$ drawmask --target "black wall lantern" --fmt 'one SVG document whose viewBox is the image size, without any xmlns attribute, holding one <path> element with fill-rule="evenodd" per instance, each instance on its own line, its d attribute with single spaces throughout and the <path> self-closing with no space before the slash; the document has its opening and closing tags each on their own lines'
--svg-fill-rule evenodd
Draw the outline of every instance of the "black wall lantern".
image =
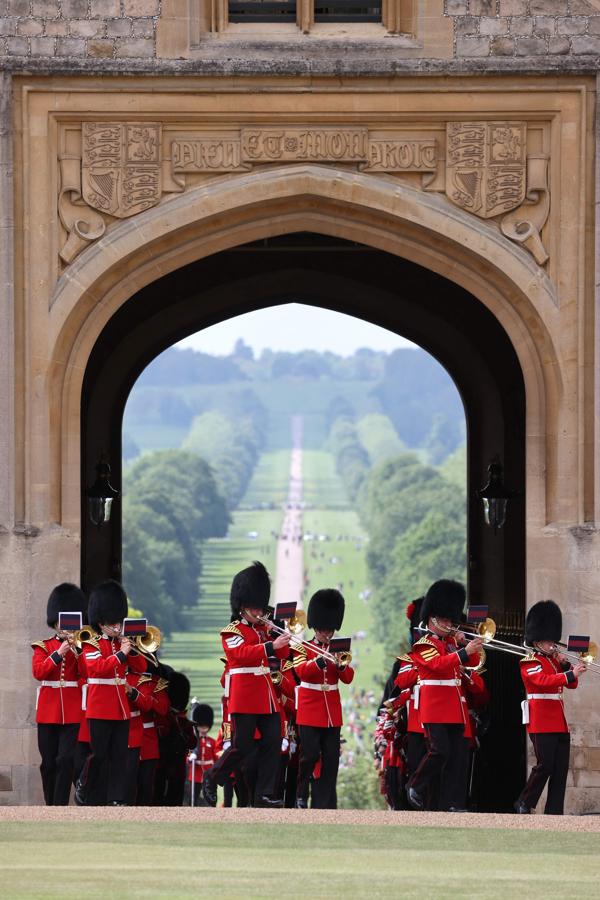
<svg viewBox="0 0 600 900">
<path fill-rule="evenodd" d="M 119 497 L 119 491 L 112 487 L 110 481 L 111 467 L 102 457 L 100 461 L 96 466 L 96 479 L 94 483 L 87 491 L 88 509 L 90 518 L 93 524 L 99 527 L 104 523 L 110 521 L 113 500 Z"/>
<path fill-rule="evenodd" d="M 515 495 L 507 489 L 503 481 L 503 468 L 498 456 L 495 456 L 488 467 L 488 483 L 476 493 L 483 501 L 484 516 L 486 524 L 494 529 L 494 534 L 505 525 L 507 508 L 509 499 Z"/>
</svg>

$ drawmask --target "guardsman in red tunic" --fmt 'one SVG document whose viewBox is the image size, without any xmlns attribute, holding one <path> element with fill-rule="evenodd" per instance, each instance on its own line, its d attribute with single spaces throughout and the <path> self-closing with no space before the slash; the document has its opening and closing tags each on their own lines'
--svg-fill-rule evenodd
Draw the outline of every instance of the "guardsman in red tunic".
<svg viewBox="0 0 600 900">
<path fill-rule="evenodd" d="M 344 598 L 336 589 L 324 589 L 316 592 L 311 598 L 307 612 L 307 625 L 315 631 L 315 636 L 303 653 L 300 661 L 294 667 L 300 682 L 297 689 L 297 707 L 296 718 L 299 734 L 300 753 L 296 802 L 297 808 L 307 808 L 311 776 L 317 761 L 321 761 L 320 777 L 314 783 L 312 793 L 312 808 L 337 808 L 336 789 L 339 762 L 342 713 L 338 683 L 350 684 L 354 677 L 354 669 L 348 664 L 335 664 L 321 656 L 322 651 L 327 652 L 332 637 L 342 624 L 345 606 Z"/>
<path fill-rule="evenodd" d="M 149 661 L 147 665 L 147 673 L 140 676 L 137 687 L 138 695 L 130 697 L 135 705 L 141 712 L 143 733 L 138 770 L 136 800 L 136 806 L 151 806 L 153 801 L 155 773 L 160 754 L 156 720 L 157 716 L 167 716 L 170 704 L 167 691 L 168 681 L 163 675 L 163 667 L 159 664 L 155 664 Z"/>
<path fill-rule="evenodd" d="M 544 814 L 563 815 L 564 801 L 570 754 L 570 736 L 563 705 L 563 689 L 576 689 L 580 677 L 586 669 L 583 661 L 572 667 L 566 658 L 556 651 L 562 630 L 562 613 L 555 602 L 548 600 L 536 603 L 527 614 L 525 633 L 525 644 L 533 647 L 533 652 L 520 661 L 521 674 L 527 696 L 523 703 L 523 718 L 536 755 L 536 764 L 532 769 L 524 789 L 515 804 L 515 809 L 518 814 L 529 813 L 536 806 L 547 782 L 548 788 Z"/>
<path fill-rule="evenodd" d="M 81 674 L 78 653 L 68 633 L 58 631 L 59 613 L 64 612 L 81 612 L 84 620 L 87 606 L 85 595 L 76 585 L 63 583 L 53 589 L 47 602 L 47 625 L 57 632 L 53 637 L 32 644 L 33 651 L 32 670 L 34 678 L 40 683 L 37 694 L 36 719 L 38 726 L 38 745 L 42 760 L 40 768 L 46 805 L 68 805 L 74 765 L 74 756 L 82 714 L 81 703 Z"/>
<path fill-rule="evenodd" d="M 212 769 L 207 772 L 203 784 L 203 795 L 211 806 L 216 800 L 216 783 L 223 784 L 234 769 L 241 768 L 253 805 L 261 807 L 277 807 L 282 805 L 281 800 L 275 796 L 281 745 L 279 703 L 271 677 L 271 670 L 278 668 L 281 660 L 287 657 L 290 636 L 286 634 L 271 639 L 270 630 L 260 619 L 267 614 L 270 595 L 270 577 L 262 563 L 256 562 L 235 575 L 231 586 L 230 603 L 234 620 L 221 631 L 222 644 L 227 661 L 225 692 L 228 698 L 228 708 L 232 724 L 232 745 Z M 255 740 L 257 729 L 260 735 L 259 742 Z"/>
<path fill-rule="evenodd" d="M 186 715 L 190 694 L 190 681 L 184 673 L 171 671 L 168 680 L 168 692 L 170 707 L 166 716 L 157 716 L 159 742 L 160 760 L 155 783 L 154 805 L 163 806 L 181 806 L 183 802 L 186 776 L 186 761 L 188 754 L 196 745 L 196 738 L 192 724 Z"/>
<path fill-rule="evenodd" d="M 455 811 L 464 810 L 462 791 L 465 777 L 464 770 L 468 765 L 467 745 L 464 736 L 468 711 L 461 688 L 461 667 L 478 665 L 481 639 L 473 639 L 459 650 L 454 642 L 454 628 L 461 619 L 465 598 L 465 588 L 457 582 L 442 579 L 430 587 L 423 602 L 422 615 L 429 632 L 414 644 L 409 655 L 417 668 L 419 681 L 415 704 L 424 728 L 427 752 L 407 785 L 407 795 L 410 806 L 422 810 L 437 781 L 441 778 L 439 803 L 442 810 Z"/>
<path fill-rule="evenodd" d="M 190 796 L 193 790 L 193 800 L 192 805 L 206 805 L 201 795 L 201 784 L 205 772 L 213 766 L 216 761 L 216 741 L 208 734 L 214 723 L 214 715 L 212 707 L 207 704 L 197 704 L 193 707 L 191 716 L 197 741 L 196 745 L 188 756 L 187 763 L 187 780 L 190 786 Z"/>
<path fill-rule="evenodd" d="M 108 580 L 100 584 L 91 592 L 89 604 L 89 617 L 92 628 L 97 632 L 96 636 L 83 643 L 83 654 L 87 676 L 84 705 L 89 727 L 92 754 L 86 765 L 86 777 L 82 779 L 82 788 L 79 792 L 80 800 L 90 805 L 124 805 L 126 801 L 127 771 L 126 763 L 129 731 L 130 709 L 125 688 L 127 671 L 144 672 L 147 662 L 134 648 L 128 638 L 121 638 L 122 621 L 127 615 L 127 597 L 120 583 Z"/>
</svg>

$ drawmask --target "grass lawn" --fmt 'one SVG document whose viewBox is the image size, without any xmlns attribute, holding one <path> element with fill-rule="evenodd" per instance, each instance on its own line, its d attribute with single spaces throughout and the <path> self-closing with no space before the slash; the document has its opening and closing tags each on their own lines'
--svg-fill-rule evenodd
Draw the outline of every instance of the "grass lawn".
<svg viewBox="0 0 600 900">
<path fill-rule="evenodd" d="M 308 825 L 227 824 L 79 823 L 0 823 L 0 871 L 5 898 L 148 898 L 153 897 L 298 898 L 441 898 L 565 898 L 597 896 L 600 862 L 597 834 L 588 833 L 515 831 L 500 829 L 470 829 Z"/>
</svg>

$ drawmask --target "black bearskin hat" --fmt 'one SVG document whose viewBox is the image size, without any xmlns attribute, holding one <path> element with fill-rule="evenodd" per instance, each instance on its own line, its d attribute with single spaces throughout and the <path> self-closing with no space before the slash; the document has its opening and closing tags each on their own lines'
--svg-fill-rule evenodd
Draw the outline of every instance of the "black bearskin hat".
<svg viewBox="0 0 600 900">
<path fill-rule="evenodd" d="M 271 587 L 269 574 L 264 565 L 258 561 L 254 561 L 252 565 L 240 571 L 234 576 L 230 593 L 230 604 L 232 612 L 236 618 L 240 615 L 241 610 L 248 607 L 261 608 L 265 613 L 269 603 Z"/>
<path fill-rule="evenodd" d="M 209 705 L 200 703 L 194 706 L 191 717 L 192 721 L 199 726 L 207 726 L 209 729 L 213 727 L 214 717 L 213 708 Z"/>
<path fill-rule="evenodd" d="M 181 711 L 185 710 L 189 702 L 190 690 L 190 683 L 187 677 L 182 672 L 173 672 L 169 678 L 168 692 L 171 705 L 174 709 Z"/>
<path fill-rule="evenodd" d="M 408 605 L 406 609 L 406 615 L 410 623 L 409 632 L 411 643 L 419 639 L 423 634 L 417 630 L 422 620 L 422 609 L 424 601 L 424 597 L 419 597 Z"/>
<path fill-rule="evenodd" d="M 101 624 L 113 624 L 122 621 L 127 615 L 128 607 L 127 596 L 121 584 L 113 580 L 107 580 L 96 586 L 90 594 L 88 619 L 92 627 L 98 629 Z"/>
<path fill-rule="evenodd" d="M 82 589 L 71 583 L 61 583 L 54 588 L 49 597 L 47 605 L 47 623 L 50 628 L 54 628 L 57 624 L 60 612 L 82 612 L 82 623 L 86 622 L 87 601 Z"/>
<path fill-rule="evenodd" d="M 531 645 L 539 641 L 545 640 L 557 642 L 561 640 L 562 628 L 562 616 L 561 611 L 557 604 L 551 600 L 536 602 L 527 614 L 525 626 L 525 644 Z"/>
<path fill-rule="evenodd" d="M 344 596 L 336 589 L 321 589 L 314 593 L 309 602 L 307 613 L 307 623 L 309 628 L 327 631 L 331 630 L 336 631 L 340 629 L 343 621 L 345 606 Z"/>
<path fill-rule="evenodd" d="M 430 586 L 425 596 L 421 611 L 422 619 L 426 624 L 431 617 L 447 618 L 454 623 L 460 623 L 466 597 L 465 587 L 457 581 L 443 579 L 435 582 Z"/>
</svg>

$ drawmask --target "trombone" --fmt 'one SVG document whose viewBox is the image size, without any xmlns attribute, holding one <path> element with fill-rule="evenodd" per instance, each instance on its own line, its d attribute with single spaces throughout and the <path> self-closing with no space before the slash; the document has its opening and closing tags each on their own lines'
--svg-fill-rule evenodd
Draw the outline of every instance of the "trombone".
<svg viewBox="0 0 600 900">
<path fill-rule="evenodd" d="M 335 655 L 326 651 L 320 651 L 309 642 L 296 637 L 305 630 L 307 622 L 306 614 L 304 610 L 297 610 L 295 614 L 291 619 L 287 620 L 287 627 L 283 628 L 273 623 L 273 621 L 266 616 L 256 616 L 257 620 L 269 626 L 271 630 L 280 635 L 291 635 L 290 645 L 292 649 L 302 647 L 309 649 L 315 656 L 322 656 L 329 661 L 337 665 L 347 665 L 350 660 L 343 662 Z M 340 657 L 346 654 L 339 654 Z"/>
<path fill-rule="evenodd" d="M 486 648 L 498 650 L 522 657 L 528 655 L 530 651 L 529 649 L 507 642 L 495 638 L 496 628 L 496 624 L 492 618 L 487 618 L 479 624 L 474 632 L 464 630 L 459 624 L 446 629 L 439 629 L 449 634 L 455 634 L 459 632 L 469 639 L 481 638 Z M 429 631 L 422 622 L 416 629 L 423 632 Z"/>
<path fill-rule="evenodd" d="M 579 653 L 567 650 L 568 645 L 561 642 L 555 642 L 555 652 L 563 656 L 571 663 L 583 663 L 587 668 L 593 672 L 600 673 L 600 664 L 596 662 L 598 655 L 598 647 L 595 642 L 590 641 L 587 651 L 583 651 Z"/>
</svg>

